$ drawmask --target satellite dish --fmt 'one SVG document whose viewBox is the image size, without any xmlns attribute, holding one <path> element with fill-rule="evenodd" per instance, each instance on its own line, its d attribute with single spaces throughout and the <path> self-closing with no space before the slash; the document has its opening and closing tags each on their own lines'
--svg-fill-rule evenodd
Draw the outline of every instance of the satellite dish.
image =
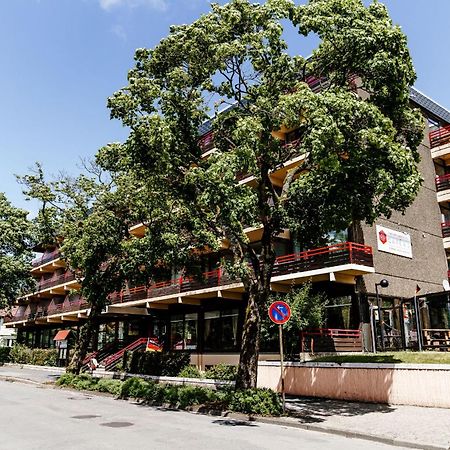
<svg viewBox="0 0 450 450">
<path fill-rule="evenodd" d="M 443 287 L 445 291 L 450 291 L 450 284 L 448 279 L 444 279 L 442 283 Z"/>
</svg>

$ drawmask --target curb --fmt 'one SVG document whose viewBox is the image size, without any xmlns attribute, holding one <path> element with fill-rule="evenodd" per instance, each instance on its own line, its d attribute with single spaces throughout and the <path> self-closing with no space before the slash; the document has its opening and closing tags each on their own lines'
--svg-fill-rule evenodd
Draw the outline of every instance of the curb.
<svg viewBox="0 0 450 450">
<path fill-rule="evenodd" d="M 65 368 L 60 367 L 42 366 L 26 364 L 5 363 L 4 366 L 7 367 L 14 367 L 20 369 L 27 369 L 45 371 L 49 371 L 62 374 L 65 373 Z"/>
<path fill-rule="evenodd" d="M 23 378 L 14 377 L 10 376 L 6 376 L 0 375 L 0 381 L 13 382 L 11 383 L 15 382 L 37 386 L 43 385 L 43 383 L 38 382 Z"/>
</svg>

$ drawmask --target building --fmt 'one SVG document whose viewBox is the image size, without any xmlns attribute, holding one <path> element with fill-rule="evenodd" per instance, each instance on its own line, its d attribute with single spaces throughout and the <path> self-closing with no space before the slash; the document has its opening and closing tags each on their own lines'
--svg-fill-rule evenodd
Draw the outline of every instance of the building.
<svg viewBox="0 0 450 450">
<path fill-rule="evenodd" d="M 418 293 L 444 292 L 448 285 L 448 267 L 446 249 L 450 249 L 450 192 L 450 170 L 445 169 L 450 157 L 450 113 L 417 90 L 411 89 L 411 102 L 422 111 L 424 118 L 424 138 L 420 148 L 421 160 L 420 167 L 424 183 L 416 200 L 404 215 L 395 214 L 389 219 L 380 219 L 375 226 L 361 225 L 359 238 L 352 241 L 352 232 L 344 231 L 330 237 L 329 246 L 301 251 L 287 229 L 280 235 L 276 245 L 277 258 L 272 279 L 272 291 L 285 293 L 293 285 L 311 281 L 316 289 L 324 290 L 333 300 L 328 306 L 327 329 L 363 330 L 363 347 L 367 350 L 378 348 L 417 348 L 422 333 L 417 318 L 423 315 L 422 322 L 431 324 L 424 307 L 416 314 L 418 307 L 413 298 Z M 133 349 L 145 346 L 147 338 L 156 337 L 167 349 L 191 351 L 191 362 L 202 367 L 220 362 L 237 364 L 245 305 L 245 294 L 241 281 L 230 279 L 218 265 L 219 255 L 213 255 L 204 260 L 204 280 L 182 277 L 153 284 L 149 287 L 139 286 L 114 294 L 98 322 L 98 328 L 92 346 L 93 350 L 103 349 L 106 367 L 112 367 L 125 347 Z M 67 271 L 56 247 L 40 248 L 42 256 L 34 261 L 31 271 L 37 282 L 35 291 L 19 299 L 13 317 L 6 319 L 6 327 L 17 329 L 19 341 L 35 347 L 51 347 L 57 330 L 75 330 L 86 320 L 89 307 L 80 296 L 69 293 L 81 287 L 73 273 Z M 206 157 L 214 148 L 213 137 L 207 122 L 202 129 L 200 144 Z M 273 184 L 281 182 L 290 167 L 303 162 L 300 155 L 271 173 Z M 261 236 L 261 229 L 249 227 L 246 231 L 251 241 L 257 243 Z M 130 232 L 139 237 L 146 231 L 142 223 L 130 227 Z M 278 137 L 289 143 L 296 130 L 287 130 Z M 274 358 L 263 342 L 261 358 Z M 242 176 L 238 182 L 252 184 L 252 177 Z M 389 286 L 384 288 L 378 285 L 382 279 L 388 280 Z M 440 328 L 450 328 L 450 324 L 442 322 Z M 424 297 L 422 306 L 429 301 Z"/>
</svg>

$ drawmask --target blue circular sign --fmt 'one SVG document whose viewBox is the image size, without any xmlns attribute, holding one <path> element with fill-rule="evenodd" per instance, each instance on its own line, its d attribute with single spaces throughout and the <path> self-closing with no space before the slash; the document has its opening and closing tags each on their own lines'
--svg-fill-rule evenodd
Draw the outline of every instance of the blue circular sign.
<svg viewBox="0 0 450 450">
<path fill-rule="evenodd" d="M 282 301 L 276 301 L 271 304 L 268 311 L 270 319 L 275 323 L 280 325 L 286 323 L 290 318 L 291 314 L 291 310 L 289 306 L 286 302 Z"/>
</svg>

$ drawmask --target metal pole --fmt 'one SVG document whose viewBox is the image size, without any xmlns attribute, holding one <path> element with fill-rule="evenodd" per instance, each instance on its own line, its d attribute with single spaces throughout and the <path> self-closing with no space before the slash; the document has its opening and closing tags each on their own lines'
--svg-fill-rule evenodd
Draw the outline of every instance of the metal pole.
<svg viewBox="0 0 450 450">
<path fill-rule="evenodd" d="M 376 345 L 376 333 L 375 335 L 376 329 L 375 331 L 376 326 L 375 322 L 374 309 L 372 303 L 370 306 L 370 321 L 371 331 L 372 345 L 372 349 L 373 353 L 376 353 L 377 352 Z"/>
<path fill-rule="evenodd" d="M 417 300 L 417 295 L 415 295 L 414 298 L 414 306 L 416 314 L 415 313 L 416 323 L 416 330 L 417 334 L 418 350 L 422 352 L 422 343 L 421 334 L 420 323 L 420 319 L 419 314 L 420 316 L 419 304 Z"/>
<path fill-rule="evenodd" d="M 376 293 L 378 312 L 379 315 L 380 331 L 381 347 L 382 351 L 385 351 L 384 332 L 384 323 L 382 311 L 381 309 L 382 307 L 379 295 L 378 288 L 378 283 L 375 284 L 376 289 Z"/>
<path fill-rule="evenodd" d="M 280 358 L 281 380 L 281 384 L 282 404 L 283 412 L 285 412 L 285 395 L 284 374 L 284 367 L 283 361 L 284 363 L 283 340 L 282 326 L 283 325 L 279 324 L 279 338 L 280 354 Z"/>
</svg>

